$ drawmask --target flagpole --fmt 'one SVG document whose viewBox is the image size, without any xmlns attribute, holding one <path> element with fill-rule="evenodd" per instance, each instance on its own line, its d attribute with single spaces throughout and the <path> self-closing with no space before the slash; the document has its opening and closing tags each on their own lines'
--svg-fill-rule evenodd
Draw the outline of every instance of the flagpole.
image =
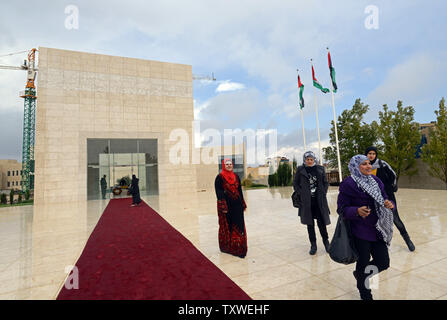
<svg viewBox="0 0 447 320">
<path fill-rule="evenodd" d="M 304 122 L 303 117 L 303 112 L 301 108 L 300 109 L 301 117 L 302 125 L 303 135 L 304 149 L 307 150 L 305 136 Z"/>
<path fill-rule="evenodd" d="M 314 99 L 316 114 L 317 133 L 318 137 L 319 158 L 319 164 L 322 165 L 321 145 L 320 136 L 319 126 L 318 109 L 317 104 L 317 100 L 315 88 L 313 85 L 314 89 L 313 88 L 314 93 Z M 311 60 L 311 66 L 312 64 L 312 58 Z M 313 78 L 312 81 L 313 83 Z"/>
<path fill-rule="evenodd" d="M 342 176 L 341 165 L 339 148 L 338 135 L 337 123 L 336 118 L 335 107 L 334 98 L 333 87 L 331 90 L 332 103 L 333 111 L 335 135 L 336 141 L 337 157 L 339 176 L 339 180 L 341 183 L 342 179 Z"/>
<path fill-rule="evenodd" d="M 303 136 L 304 148 L 306 153 L 307 149 L 306 151 L 307 148 L 306 146 L 305 131 L 304 126 L 303 113 L 302 109 L 300 106 L 301 119 L 302 123 Z M 297 76 L 299 76 L 299 71 L 297 68 Z M 299 87 L 298 89 L 300 89 Z"/>
<path fill-rule="evenodd" d="M 338 166 L 339 176 L 339 180 L 341 184 L 342 179 L 342 175 L 341 164 L 339 146 L 338 135 L 338 131 L 337 124 L 335 108 L 334 95 L 334 87 L 332 84 L 331 94 L 332 106 L 333 110 L 334 124 L 335 137 L 336 141 L 337 157 Z M 327 48 L 329 54 L 329 49 L 327 46 Z"/>
</svg>

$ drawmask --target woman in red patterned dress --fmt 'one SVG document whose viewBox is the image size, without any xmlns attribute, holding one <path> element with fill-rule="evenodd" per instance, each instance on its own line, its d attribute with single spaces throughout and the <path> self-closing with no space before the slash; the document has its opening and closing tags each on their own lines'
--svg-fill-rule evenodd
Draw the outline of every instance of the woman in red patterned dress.
<svg viewBox="0 0 447 320">
<path fill-rule="evenodd" d="M 227 253 L 243 258 L 247 255 L 247 238 L 244 219 L 244 212 L 246 205 L 243 196 L 240 179 L 233 171 L 233 163 L 229 158 L 223 160 L 222 165 L 222 172 L 218 174 L 215 180 L 215 188 L 217 199 L 217 205 L 219 224 L 219 246 L 221 251 Z"/>
</svg>

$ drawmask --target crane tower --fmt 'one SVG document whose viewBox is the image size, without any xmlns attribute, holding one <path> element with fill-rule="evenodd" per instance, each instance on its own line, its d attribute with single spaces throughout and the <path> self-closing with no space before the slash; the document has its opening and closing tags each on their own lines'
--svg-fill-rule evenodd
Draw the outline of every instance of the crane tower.
<svg viewBox="0 0 447 320">
<path fill-rule="evenodd" d="M 30 190 L 34 189 L 34 156 L 35 134 L 36 95 L 35 80 L 37 70 L 35 67 L 35 54 L 37 50 L 34 47 L 28 54 L 28 65 L 24 64 L 27 71 L 27 82 L 25 90 L 21 96 L 24 100 L 24 110 L 23 133 L 22 156 L 22 191 Z"/>
</svg>

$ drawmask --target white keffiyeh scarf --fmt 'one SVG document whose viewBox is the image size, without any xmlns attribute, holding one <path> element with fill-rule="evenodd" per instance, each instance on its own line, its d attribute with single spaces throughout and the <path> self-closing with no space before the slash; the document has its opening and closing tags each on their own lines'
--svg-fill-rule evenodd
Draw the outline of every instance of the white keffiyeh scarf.
<svg viewBox="0 0 447 320">
<path fill-rule="evenodd" d="M 376 225 L 376 229 L 379 231 L 388 247 L 390 246 L 393 233 L 393 212 L 384 206 L 384 199 L 381 193 L 380 187 L 371 175 L 365 175 L 361 173 L 359 168 L 360 164 L 366 160 L 369 160 L 365 155 L 357 155 L 352 157 L 348 166 L 351 174 L 351 176 L 359 188 L 363 190 L 375 200 L 375 207 L 378 218 Z"/>
</svg>

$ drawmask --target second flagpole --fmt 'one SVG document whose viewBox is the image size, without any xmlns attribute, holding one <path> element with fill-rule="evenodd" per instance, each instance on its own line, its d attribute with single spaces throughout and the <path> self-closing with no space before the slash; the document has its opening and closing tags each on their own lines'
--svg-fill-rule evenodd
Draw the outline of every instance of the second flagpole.
<svg viewBox="0 0 447 320">
<path fill-rule="evenodd" d="M 318 139 L 319 157 L 319 164 L 322 165 L 323 161 L 322 163 L 321 145 L 320 137 L 319 124 L 318 112 L 317 101 L 315 86 L 313 90 L 314 94 L 314 99 L 316 114 L 316 119 L 317 131 Z M 311 60 L 311 67 L 312 65 L 312 58 Z"/>
<path fill-rule="evenodd" d="M 304 151 L 305 153 L 307 148 L 306 146 L 305 131 L 304 127 L 303 112 L 301 107 L 300 106 L 300 111 L 302 124 L 303 136 L 304 147 L 305 151 Z M 299 71 L 297 68 L 297 75 L 299 78 Z M 300 89 L 299 87 L 298 89 Z"/>
</svg>

